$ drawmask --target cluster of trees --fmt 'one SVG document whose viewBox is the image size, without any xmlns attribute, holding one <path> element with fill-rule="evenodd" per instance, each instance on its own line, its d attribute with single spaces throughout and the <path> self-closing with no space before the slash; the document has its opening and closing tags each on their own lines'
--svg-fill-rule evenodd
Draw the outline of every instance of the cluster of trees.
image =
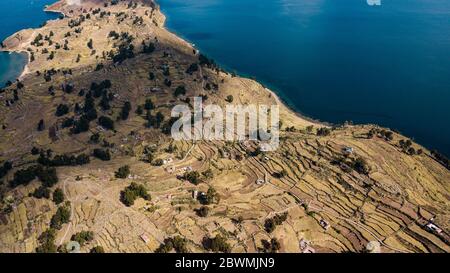
<svg viewBox="0 0 450 273">
<path fill-rule="evenodd" d="M 364 158 L 358 157 L 353 163 L 352 165 L 353 169 L 359 173 L 364 175 L 368 175 L 370 172 L 370 167 L 367 162 Z"/>
<path fill-rule="evenodd" d="M 287 171 L 284 169 L 278 172 L 274 172 L 273 175 L 276 178 L 280 179 L 288 175 Z"/>
<path fill-rule="evenodd" d="M 76 156 L 74 155 L 63 154 L 61 155 L 56 155 L 52 158 L 50 157 L 48 153 L 41 151 L 38 159 L 37 162 L 45 166 L 51 166 L 55 167 L 64 166 L 75 166 L 89 164 L 90 162 L 90 156 L 83 153 Z"/>
<path fill-rule="evenodd" d="M 51 219 L 50 223 L 50 227 L 57 230 L 61 229 L 63 224 L 69 223 L 71 215 L 70 205 L 70 201 L 66 201 L 66 203 L 58 208 L 56 212 Z"/>
<path fill-rule="evenodd" d="M 197 171 L 189 171 L 191 172 L 186 172 L 183 177 L 183 179 L 184 179 L 195 185 L 199 185 L 197 184 L 201 183 L 201 177 L 199 172 Z"/>
<path fill-rule="evenodd" d="M 86 93 L 85 98 L 84 105 L 83 109 L 79 109 L 80 107 L 75 106 L 75 113 L 80 111 L 83 113 L 79 119 L 74 121 L 75 120 L 69 121 L 67 125 L 73 124 L 71 132 L 75 134 L 83 133 L 88 131 L 90 127 L 90 122 L 97 119 L 97 111 L 95 105 L 95 98 L 102 98 L 99 104 L 104 111 L 110 109 L 109 102 L 113 100 L 114 96 L 110 93 L 108 93 L 108 89 L 111 88 L 111 80 L 105 80 L 97 84 L 96 82 L 91 83 L 90 90 Z M 98 122 L 100 123 L 105 122 L 105 128 L 109 128 L 113 127 L 111 121 L 103 118 Z M 84 91 L 80 90 L 79 96 L 84 95 Z"/>
<path fill-rule="evenodd" d="M 150 194 L 148 194 L 146 189 L 143 185 L 139 185 L 133 182 L 130 186 L 126 187 L 121 193 L 121 202 L 127 206 L 131 206 L 133 205 L 135 200 L 140 197 L 150 202 L 151 198 Z"/>
<path fill-rule="evenodd" d="M 216 237 L 212 238 L 205 237 L 203 240 L 203 245 L 206 250 L 211 250 L 209 251 L 217 252 L 230 253 L 231 249 L 231 247 L 224 236 L 220 234 L 219 233 Z"/>
<path fill-rule="evenodd" d="M 5 161 L 0 167 L 0 179 L 7 175 L 10 170 L 12 169 L 13 165 L 9 161 Z"/>
<path fill-rule="evenodd" d="M 115 177 L 120 179 L 124 179 L 128 177 L 130 174 L 130 167 L 127 165 L 120 167 L 115 173 Z"/>
<path fill-rule="evenodd" d="M 322 127 L 318 129 L 317 132 L 317 136 L 326 136 L 330 135 L 331 131 L 331 129 L 326 127 Z"/>
<path fill-rule="evenodd" d="M 105 149 L 96 148 L 93 152 L 93 156 L 103 161 L 109 161 L 111 159 L 111 155 L 109 151 L 109 149 L 103 150 Z"/>
<path fill-rule="evenodd" d="M 105 251 L 103 247 L 101 246 L 97 246 L 93 247 L 90 251 L 90 253 L 105 253 Z"/>
<path fill-rule="evenodd" d="M 106 116 L 102 116 L 98 118 L 98 124 L 104 128 L 108 130 L 114 130 L 115 127 L 114 122 L 112 119 Z"/>
<path fill-rule="evenodd" d="M 130 59 L 135 57 L 134 49 L 134 45 L 131 43 L 132 39 L 130 42 L 126 41 L 119 45 L 118 52 L 114 54 L 113 52 L 110 52 L 110 56 L 112 59 L 114 63 L 121 63 L 127 59 Z"/>
<path fill-rule="evenodd" d="M 64 202 L 65 198 L 63 190 L 62 190 L 59 188 L 57 188 L 53 193 L 53 202 L 57 205 L 62 204 L 60 203 Z"/>
<path fill-rule="evenodd" d="M 33 196 L 35 198 L 40 199 L 44 198 L 49 199 L 50 197 L 50 189 L 46 187 L 42 186 L 40 186 L 32 193 L 30 193 L 30 196 Z"/>
<path fill-rule="evenodd" d="M 31 43 L 31 45 L 33 45 L 37 47 L 43 46 L 44 42 L 43 44 L 43 41 L 42 41 L 44 37 L 43 36 L 43 35 L 39 33 L 34 39 Z"/>
<path fill-rule="evenodd" d="M 196 210 L 197 215 L 201 217 L 207 217 L 209 213 L 209 208 L 205 206 L 204 206 L 200 207 L 200 208 Z"/>
<path fill-rule="evenodd" d="M 43 187 L 51 187 L 58 182 L 58 177 L 55 168 L 49 167 L 44 167 L 40 165 L 35 165 L 27 168 L 19 170 L 15 172 L 14 177 L 12 181 L 10 181 L 10 187 L 16 187 L 20 185 L 27 185 L 37 177 L 42 183 Z"/>
<path fill-rule="evenodd" d="M 168 253 L 172 251 L 173 250 L 178 253 L 187 253 L 189 252 L 187 248 L 187 240 L 177 235 L 178 236 L 176 236 L 172 238 L 166 238 L 163 243 L 159 246 L 159 248 L 155 250 L 155 253 Z"/>
<path fill-rule="evenodd" d="M 276 253 L 280 250 L 281 246 L 280 242 L 275 238 L 273 238 L 269 241 L 265 240 L 261 240 L 262 245 L 263 247 L 262 252 L 267 253 Z"/>
<path fill-rule="evenodd" d="M 280 225 L 285 221 L 286 221 L 288 214 L 286 211 L 285 213 L 279 214 L 274 216 L 274 217 L 266 219 L 264 226 L 266 231 L 269 233 L 273 232 L 275 230 L 276 226 Z"/>
<path fill-rule="evenodd" d="M 206 56 L 202 54 L 200 54 L 199 57 L 199 63 L 201 66 L 205 66 L 209 68 L 214 69 L 218 67 L 214 61 L 215 60 L 210 59 Z"/>
<path fill-rule="evenodd" d="M 179 86 L 175 89 L 174 94 L 174 96 L 177 97 L 181 95 L 185 95 L 186 94 L 186 90 L 185 86 Z"/>
<path fill-rule="evenodd" d="M 129 114 L 131 110 L 132 109 L 131 104 L 128 100 L 127 102 L 125 102 L 122 108 L 121 113 L 121 119 L 123 120 L 127 120 L 129 116 Z"/>
<path fill-rule="evenodd" d="M 448 158 L 444 155 L 435 150 L 431 152 L 431 155 L 439 162 L 445 167 L 450 170 L 450 162 Z"/>
<path fill-rule="evenodd" d="M 186 71 L 186 73 L 191 75 L 195 72 L 199 70 L 199 67 L 197 63 L 194 63 L 190 65 Z"/>
<path fill-rule="evenodd" d="M 423 151 L 424 150 L 420 149 L 416 151 L 412 146 L 412 141 L 408 139 L 409 140 L 401 140 L 399 141 L 399 145 L 402 149 L 404 153 L 411 155 L 419 154 L 419 155 L 423 153 Z"/>
<path fill-rule="evenodd" d="M 55 243 L 56 235 L 56 230 L 51 228 L 42 233 L 38 238 L 39 245 L 36 249 L 37 254 L 38 253 L 56 253 L 57 251 L 57 247 Z"/>
<path fill-rule="evenodd" d="M 146 126 L 149 128 L 160 128 L 163 123 L 165 118 L 163 113 L 159 111 L 154 115 L 151 114 L 151 111 L 148 110 L 145 119 L 146 117 L 147 122 Z"/>
<path fill-rule="evenodd" d="M 58 117 L 64 116 L 64 115 L 68 114 L 69 110 L 69 106 L 65 104 L 59 104 L 56 110 L 55 116 L 56 115 Z"/>
<path fill-rule="evenodd" d="M 394 133 L 392 131 L 383 129 L 371 128 L 367 135 L 367 138 L 370 139 L 377 135 L 387 141 L 392 141 L 394 137 Z"/>
<path fill-rule="evenodd" d="M 392 141 L 394 136 L 393 132 L 388 130 L 381 130 L 379 133 L 381 137 L 382 137 L 386 140 L 388 141 Z"/>
<path fill-rule="evenodd" d="M 86 243 L 92 241 L 94 238 L 94 233 L 91 231 L 82 231 L 72 235 L 71 240 L 77 242 L 82 246 Z"/>
<path fill-rule="evenodd" d="M 220 201 L 220 197 L 216 190 L 212 187 L 210 187 L 205 195 L 203 195 L 199 196 L 199 200 L 201 204 L 206 205 L 210 205 L 214 203 L 218 203 Z"/>
<path fill-rule="evenodd" d="M 142 52 L 146 54 L 150 54 L 154 52 L 156 48 L 155 47 L 154 43 L 151 42 L 147 45 L 144 40 L 142 43 Z"/>
<path fill-rule="evenodd" d="M 108 34 L 108 38 L 113 38 L 111 39 L 116 40 L 120 38 L 120 34 L 113 30 L 114 31 L 112 31 Z"/>
</svg>

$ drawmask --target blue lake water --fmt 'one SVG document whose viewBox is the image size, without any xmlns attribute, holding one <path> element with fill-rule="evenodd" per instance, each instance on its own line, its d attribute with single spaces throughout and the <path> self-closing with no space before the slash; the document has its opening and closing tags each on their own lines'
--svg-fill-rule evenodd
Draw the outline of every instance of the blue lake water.
<svg viewBox="0 0 450 273">
<path fill-rule="evenodd" d="M 51 19 L 55 19 L 59 16 L 57 13 L 45 12 L 43 10 L 46 5 L 56 2 L 55 0 L 0 0 L 0 42 L 16 32 L 22 29 L 39 27 L 44 22 Z M 0 52 L 0 87 L 4 86 L 5 82 L 9 80 L 13 81 L 21 74 L 27 61 L 27 56 L 24 54 Z"/>
<path fill-rule="evenodd" d="M 228 69 L 244 75 L 253 76 L 275 91 L 296 110 L 315 119 L 337 123 L 350 120 L 356 123 L 374 123 L 397 129 L 428 147 L 450 155 L 450 4 L 449 0 L 383 0 L 380 7 L 369 7 L 364 0 L 157 0 L 168 17 L 167 27 L 197 45 L 199 49 Z M 44 5 L 51 4 L 55 0 L 0 0 L 0 41 L 22 28 L 37 27 L 46 20 L 57 18 L 58 14 L 42 12 Z M 7 80 L 14 80 L 21 72 L 26 59 L 23 55 L 0 53 L 0 86 Z"/>
<path fill-rule="evenodd" d="M 450 156 L 450 0 L 381 0 L 382 5 L 378 7 L 367 6 L 366 0 L 159 0 L 162 10 L 168 16 L 167 27 L 193 43 L 202 51 L 214 59 L 224 67 L 244 75 L 253 76 L 274 90 L 296 110 L 315 119 L 337 123 L 352 121 L 356 123 L 375 123 L 395 129 L 432 149 L 436 149 Z"/>
</svg>

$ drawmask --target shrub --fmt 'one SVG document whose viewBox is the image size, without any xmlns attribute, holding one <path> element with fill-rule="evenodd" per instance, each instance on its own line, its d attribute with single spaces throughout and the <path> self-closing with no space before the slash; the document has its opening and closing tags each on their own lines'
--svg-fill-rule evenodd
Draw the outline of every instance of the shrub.
<svg viewBox="0 0 450 273">
<path fill-rule="evenodd" d="M 69 223 L 71 215 L 70 207 L 71 206 L 67 203 L 62 206 L 58 208 L 57 212 L 55 214 L 51 219 L 50 223 L 50 227 L 57 230 L 61 229 L 63 224 L 68 223 Z"/>
<path fill-rule="evenodd" d="M 32 196 L 38 199 L 40 199 L 44 198 L 49 199 L 50 197 L 50 191 L 47 187 L 41 186 L 35 190 L 32 194 Z"/>
<path fill-rule="evenodd" d="M 41 119 L 38 123 L 37 129 L 38 131 L 42 131 L 46 129 L 45 128 L 44 120 Z"/>
<path fill-rule="evenodd" d="M 69 111 L 69 107 L 67 105 L 63 104 L 59 104 L 56 110 L 55 116 L 60 117 L 67 114 Z"/>
<path fill-rule="evenodd" d="M 129 114 L 131 110 L 131 104 L 128 100 L 127 102 L 125 102 L 122 108 L 121 113 L 121 119 L 123 120 L 127 120 L 129 116 Z"/>
<path fill-rule="evenodd" d="M 25 169 L 21 169 L 17 171 L 14 173 L 14 177 L 12 181 L 10 181 L 10 186 L 14 188 L 20 185 L 26 185 L 36 178 L 36 166 L 32 166 Z"/>
<path fill-rule="evenodd" d="M 12 164 L 8 161 L 6 161 L 6 163 L 5 161 L 1 167 L 0 165 L 0 179 L 4 177 L 12 168 Z"/>
<path fill-rule="evenodd" d="M 55 244 L 56 235 L 56 231 L 53 229 L 49 229 L 45 231 L 38 237 L 39 246 L 35 249 L 37 253 L 55 253 L 57 252 L 57 248 Z"/>
<path fill-rule="evenodd" d="M 146 99 L 144 106 L 145 109 L 147 110 L 151 110 L 155 108 L 154 104 L 150 98 L 148 99 Z"/>
<path fill-rule="evenodd" d="M 36 174 L 37 176 L 41 181 L 44 187 L 51 187 L 57 183 L 58 183 L 58 179 L 59 181 L 55 168 L 43 168 L 39 166 L 36 171 Z"/>
<path fill-rule="evenodd" d="M 133 205 L 135 200 L 140 197 L 146 200 L 151 200 L 151 196 L 148 194 L 146 189 L 143 185 L 139 185 L 133 182 L 131 185 L 124 189 L 121 193 L 121 201 L 127 206 L 131 206 Z"/>
<path fill-rule="evenodd" d="M 174 96 L 177 97 L 181 95 L 185 95 L 186 94 L 186 90 L 185 86 L 179 86 L 175 89 L 174 94 Z"/>
<path fill-rule="evenodd" d="M 100 125 L 106 129 L 109 130 L 114 130 L 114 121 L 110 118 L 106 116 L 101 116 L 98 120 L 99 125 Z"/>
<path fill-rule="evenodd" d="M 360 157 L 358 157 L 353 163 L 353 169 L 359 173 L 361 174 L 368 175 L 370 171 L 370 167 L 368 165 L 366 160 Z"/>
<path fill-rule="evenodd" d="M 74 125 L 71 131 L 74 134 L 78 134 L 89 131 L 90 125 L 90 120 L 84 115 L 80 117 L 80 119 L 74 122 Z"/>
<path fill-rule="evenodd" d="M 265 230 L 269 233 L 273 232 L 275 230 L 276 226 L 280 225 L 285 221 L 286 221 L 288 215 L 287 212 L 282 214 L 276 215 L 272 218 L 266 219 L 265 224 Z"/>
<path fill-rule="evenodd" d="M 329 128 L 323 127 L 321 129 L 320 127 L 317 131 L 317 136 L 326 136 L 330 135 L 331 131 Z"/>
<path fill-rule="evenodd" d="M 158 249 L 155 250 L 155 253 L 167 253 L 173 250 L 174 250 L 178 253 L 188 253 L 187 244 L 187 240 L 179 236 L 176 236 L 172 238 L 168 238 L 163 241 L 165 242 L 161 244 Z"/>
<path fill-rule="evenodd" d="M 200 178 L 200 174 L 196 171 L 190 171 L 192 172 L 188 172 L 184 175 L 184 179 L 188 180 L 191 183 L 195 185 L 197 185 L 201 182 Z"/>
<path fill-rule="evenodd" d="M 144 41 L 142 42 L 143 46 L 143 53 L 150 54 L 154 52 L 155 51 L 155 47 L 154 43 L 150 42 L 149 45 L 146 45 Z"/>
<path fill-rule="evenodd" d="M 71 240 L 77 242 L 82 246 L 87 242 L 89 242 L 93 240 L 94 238 L 94 233 L 91 231 L 82 231 L 72 235 Z"/>
<path fill-rule="evenodd" d="M 263 247 L 262 251 L 265 253 L 275 253 L 279 251 L 281 247 L 281 245 L 277 239 L 276 238 L 272 238 L 270 242 L 266 240 L 261 240 Z"/>
<path fill-rule="evenodd" d="M 225 237 L 219 234 L 216 237 L 212 238 L 204 238 L 203 243 L 205 249 L 215 252 L 219 252 L 228 253 L 231 251 L 231 247 L 228 243 Z"/>
<path fill-rule="evenodd" d="M 117 178 L 124 179 L 128 177 L 130 173 L 130 167 L 127 165 L 120 167 L 115 173 L 115 177 Z"/>
<path fill-rule="evenodd" d="M 186 73 L 192 75 L 194 72 L 198 71 L 199 68 L 197 63 L 194 63 L 190 65 L 186 71 Z"/>
<path fill-rule="evenodd" d="M 109 151 L 107 148 L 106 150 L 100 149 L 96 148 L 98 149 L 94 149 L 93 153 L 94 157 L 95 157 L 103 161 L 107 161 L 111 160 L 111 156 Z"/>
<path fill-rule="evenodd" d="M 90 39 L 87 44 L 88 48 L 92 50 L 93 48 L 93 41 L 94 40 Z"/>
<path fill-rule="evenodd" d="M 41 164 L 45 166 L 52 166 L 56 167 L 63 166 L 71 166 L 84 165 L 90 163 L 90 159 L 88 155 L 84 154 L 77 155 L 77 156 L 65 154 L 59 155 L 57 155 L 52 158 L 47 155 L 48 154 L 42 153 L 41 153 L 37 161 Z"/>
<path fill-rule="evenodd" d="M 205 206 L 202 206 L 201 208 L 196 211 L 198 216 L 203 217 L 207 217 L 209 213 L 209 208 Z"/>
<path fill-rule="evenodd" d="M 105 253 L 105 251 L 103 247 L 101 246 L 97 246 L 93 247 L 90 251 L 90 253 Z"/>
<path fill-rule="evenodd" d="M 64 191 L 58 188 L 53 192 L 53 200 L 56 205 L 60 204 L 60 203 L 64 202 L 65 197 L 63 192 Z"/>
</svg>

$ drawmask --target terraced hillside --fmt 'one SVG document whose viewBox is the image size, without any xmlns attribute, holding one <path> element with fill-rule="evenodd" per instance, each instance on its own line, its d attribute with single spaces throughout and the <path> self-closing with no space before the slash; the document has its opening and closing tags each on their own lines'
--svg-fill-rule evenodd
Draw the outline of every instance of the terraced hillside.
<svg viewBox="0 0 450 273">
<path fill-rule="evenodd" d="M 33 252 L 37 250 L 56 251 L 56 247 L 66 245 L 80 231 L 91 231 L 94 237 L 82 244 L 81 251 L 88 252 L 96 245 L 108 252 L 159 252 L 170 238 L 181 238 L 186 251 L 199 252 L 212 251 L 207 240 L 223 236 L 227 246 L 221 251 L 244 252 L 274 251 L 285 252 L 359 252 L 371 250 L 377 252 L 448 252 L 450 248 L 448 231 L 449 225 L 450 172 L 442 158 L 399 134 L 373 125 L 351 125 L 331 126 L 308 120 L 287 109 L 272 92 L 253 80 L 242 78 L 224 71 L 190 45 L 164 28 L 164 16 L 152 1 L 83 1 L 81 6 L 63 0 L 48 8 L 65 13 L 65 18 L 50 22 L 40 29 L 20 31 L 4 42 L 4 50 L 27 51 L 30 55 L 30 62 L 23 77 L 2 91 L 0 110 L 0 159 L 13 166 L 3 165 L 1 175 L 0 252 Z M 170 111 L 177 104 L 190 104 L 193 96 L 202 96 L 207 104 L 280 104 L 282 127 L 280 148 L 272 152 L 263 152 L 259 141 L 174 141 L 166 131 L 171 126 Z M 152 198 L 138 198 L 129 204 L 123 191 L 133 183 L 144 186 Z M 56 170 L 58 182 L 48 185 L 49 178 L 38 171 L 26 180 L 23 170 L 39 165 L 46 171 Z M 70 165 L 54 159 L 63 156 L 87 155 L 89 160 L 70 160 Z M 51 228 L 56 234 L 50 243 L 40 236 Z M 116 174 L 119 168 L 127 165 L 131 171 L 122 178 Z M 64 202 L 53 201 L 56 188 L 63 192 Z M 274 238 L 275 246 L 267 245 Z"/>
</svg>

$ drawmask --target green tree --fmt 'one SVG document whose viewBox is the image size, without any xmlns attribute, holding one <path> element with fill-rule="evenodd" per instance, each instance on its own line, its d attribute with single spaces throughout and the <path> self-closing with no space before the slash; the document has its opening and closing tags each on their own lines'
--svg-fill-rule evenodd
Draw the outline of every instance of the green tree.
<svg viewBox="0 0 450 273">
<path fill-rule="evenodd" d="M 115 177 L 118 178 L 123 179 L 127 178 L 130 174 L 130 167 L 127 165 L 120 167 L 115 173 Z"/>
<path fill-rule="evenodd" d="M 42 233 L 38 238 L 39 245 L 36 249 L 37 254 L 38 253 L 56 253 L 57 251 L 57 247 L 55 244 L 56 234 L 56 230 L 55 230 L 51 228 Z"/>
<path fill-rule="evenodd" d="M 63 224 L 68 223 L 69 223 L 71 215 L 70 207 L 71 206 L 67 203 L 62 206 L 58 208 L 58 209 L 54 216 L 51 218 L 50 227 L 57 230 L 61 229 Z"/>
<path fill-rule="evenodd" d="M 101 246 L 97 246 L 93 247 L 90 251 L 90 253 L 105 253 L 105 251 L 103 247 Z"/>
<path fill-rule="evenodd" d="M 72 235 L 71 240 L 77 242 L 82 246 L 86 243 L 92 241 L 94 238 L 94 233 L 91 231 L 82 231 Z"/>
<path fill-rule="evenodd" d="M 63 190 L 62 190 L 59 188 L 57 188 L 53 193 L 53 199 L 54 203 L 58 205 L 59 204 L 63 202 L 64 202 L 65 197 L 64 194 Z"/>
</svg>

